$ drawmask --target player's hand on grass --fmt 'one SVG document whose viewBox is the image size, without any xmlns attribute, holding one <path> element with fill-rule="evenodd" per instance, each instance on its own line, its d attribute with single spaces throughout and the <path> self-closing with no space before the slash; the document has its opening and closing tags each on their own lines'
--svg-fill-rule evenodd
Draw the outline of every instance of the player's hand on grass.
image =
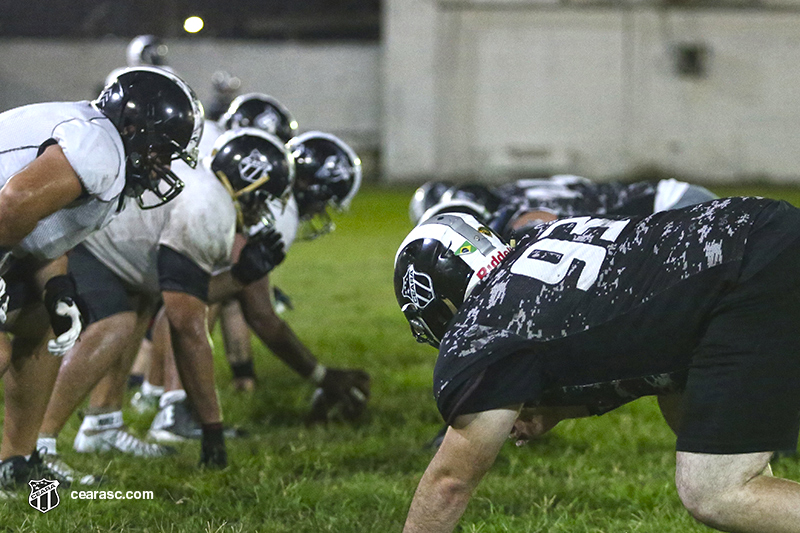
<svg viewBox="0 0 800 533">
<path fill-rule="evenodd" d="M 310 424 L 327 422 L 334 412 L 347 421 L 354 421 L 361 417 L 365 410 L 371 393 L 371 379 L 368 373 L 359 369 L 349 369 L 327 368 L 312 399 L 312 406 L 306 421 Z"/>
</svg>

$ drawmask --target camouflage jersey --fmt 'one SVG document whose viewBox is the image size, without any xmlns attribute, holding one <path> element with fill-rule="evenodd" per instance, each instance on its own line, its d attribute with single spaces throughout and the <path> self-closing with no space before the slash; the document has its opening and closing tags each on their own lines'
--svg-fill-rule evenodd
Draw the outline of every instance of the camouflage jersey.
<svg viewBox="0 0 800 533">
<path fill-rule="evenodd" d="M 598 183 L 579 176 L 569 175 L 558 175 L 543 179 L 525 179 L 497 187 L 493 191 L 502 201 L 502 207 L 511 207 L 518 211 L 529 211 L 544 210 L 552 212 L 560 217 L 587 214 L 613 214 L 629 216 L 647 215 L 670 208 L 672 203 L 688 188 L 690 184 L 672 179 L 655 182 L 646 181 L 631 183 L 609 182 Z"/>
<path fill-rule="evenodd" d="M 640 396 L 680 390 L 693 352 L 704 331 L 719 298 L 737 284 L 751 278 L 800 235 L 800 211 L 786 203 L 756 198 L 728 198 L 644 217 L 623 218 L 586 216 L 559 220 L 536 227 L 467 299 L 443 338 L 434 373 L 434 392 L 440 412 L 448 422 L 456 415 L 523 403 L 530 405 L 584 405 L 599 414 Z"/>
</svg>

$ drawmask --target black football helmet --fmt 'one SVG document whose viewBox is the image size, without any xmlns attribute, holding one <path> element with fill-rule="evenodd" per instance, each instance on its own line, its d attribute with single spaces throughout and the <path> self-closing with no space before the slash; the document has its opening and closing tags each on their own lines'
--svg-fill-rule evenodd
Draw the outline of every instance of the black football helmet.
<svg viewBox="0 0 800 533">
<path fill-rule="evenodd" d="M 156 67 L 134 67 L 123 70 L 113 78 L 93 103 L 115 126 L 122 138 L 126 154 L 126 194 L 136 198 L 142 208 L 146 209 L 159 206 L 173 199 L 183 189 L 183 183 L 169 168 L 170 162 L 179 158 L 193 168 L 197 165 L 199 142 L 203 127 L 203 107 L 190 87 L 174 74 Z M 142 195 L 149 191 L 156 197 L 155 201 L 147 204 Z"/>
<path fill-rule="evenodd" d="M 268 201 L 279 198 L 284 204 L 291 194 L 295 176 L 294 161 L 281 140 L 275 136 L 256 128 L 241 128 L 224 133 L 216 140 L 210 156 L 210 168 L 226 188 L 236 204 L 240 227 L 244 230 L 274 222 L 274 217 L 269 209 Z"/>
<path fill-rule="evenodd" d="M 126 50 L 126 56 L 128 67 L 141 66 L 163 66 L 167 64 L 168 47 L 161 39 L 153 35 L 140 35 L 131 40 Z"/>
<path fill-rule="evenodd" d="M 294 157 L 297 174 L 294 191 L 302 224 L 299 239 L 310 240 L 332 231 L 335 227 L 328 212 L 328 206 L 340 212 L 346 210 L 360 187 L 362 176 L 361 161 L 351 147 L 334 135 L 311 130 L 292 139 L 287 144 L 287 148 Z"/>
<path fill-rule="evenodd" d="M 441 201 L 464 200 L 474 202 L 481 205 L 490 213 L 494 213 L 499 207 L 502 201 L 501 197 L 496 194 L 488 187 L 482 184 L 474 183 L 469 183 L 454 186 L 443 193 L 441 197 Z"/>
<path fill-rule="evenodd" d="M 409 204 L 409 217 L 412 223 L 416 225 L 421 221 L 424 213 L 433 206 L 440 202 L 443 194 L 452 187 L 452 184 L 440 181 L 430 181 L 425 183 L 416 189 Z"/>
<path fill-rule="evenodd" d="M 482 224 L 489 225 L 492 219 L 491 213 L 482 205 L 470 200 L 455 199 L 455 200 L 440 201 L 426 210 L 420 218 L 420 221 L 424 221 L 433 216 L 440 214 L 456 212 L 468 214 L 479 220 Z"/>
<path fill-rule="evenodd" d="M 412 332 L 418 342 L 425 342 L 438 348 L 451 320 L 474 289 L 501 261 L 510 252 L 510 248 L 491 230 L 471 215 L 460 213 L 444 213 L 424 220 L 412 230 L 401 245 L 395 258 L 394 287 L 397 300 L 411 327 Z"/>
<path fill-rule="evenodd" d="M 231 103 L 228 109 L 219 121 L 224 129 L 229 130 L 244 127 L 253 127 L 261 129 L 278 137 L 285 142 L 295 136 L 299 126 L 286 107 L 269 95 L 258 93 L 248 93 L 236 97 Z"/>
</svg>

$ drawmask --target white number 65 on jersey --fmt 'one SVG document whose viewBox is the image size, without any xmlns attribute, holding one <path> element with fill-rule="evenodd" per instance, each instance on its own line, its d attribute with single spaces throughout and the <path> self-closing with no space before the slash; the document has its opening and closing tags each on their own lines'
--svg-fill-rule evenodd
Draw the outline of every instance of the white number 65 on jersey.
<svg viewBox="0 0 800 533">
<path fill-rule="evenodd" d="M 607 251 L 604 246 L 582 242 L 566 241 L 544 238 L 559 226 L 573 225 L 569 232 L 576 235 L 581 235 L 594 228 L 607 228 L 598 235 L 599 239 L 608 243 L 615 242 L 630 221 L 593 218 L 587 216 L 560 220 L 554 223 L 515 261 L 509 270 L 514 274 L 526 276 L 537 279 L 547 284 L 556 284 L 563 281 L 573 264 L 578 261 L 584 264 L 577 281 L 576 288 L 587 292 L 596 282 Z M 540 257 L 531 257 L 537 251 L 546 253 L 535 254 Z"/>
</svg>

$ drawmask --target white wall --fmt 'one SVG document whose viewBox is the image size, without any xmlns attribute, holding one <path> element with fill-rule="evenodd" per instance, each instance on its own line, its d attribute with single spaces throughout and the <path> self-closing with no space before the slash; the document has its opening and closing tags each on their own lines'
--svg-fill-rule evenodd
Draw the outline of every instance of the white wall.
<svg viewBox="0 0 800 533">
<path fill-rule="evenodd" d="M 368 157 L 380 151 L 383 178 L 393 182 L 465 176 L 501 179 L 509 172 L 573 172 L 599 179 L 618 177 L 643 168 L 655 168 L 705 182 L 759 178 L 781 181 L 800 180 L 800 12 L 795 3 L 775 10 L 698 10 L 658 9 L 643 0 L 633 7 L 584 7 L 529 0 L 385 0 L 383 39 L 381 44 L 269 44 L 198 40 L 170 40 L 170 62 L 206 102 L 210 96 L 210 74 L 223 68 L 242 78 L 245 91 L 268 92 L 283 102 L 298 120 L 302 129 L 319 129 L 339 135 Z M 124 61 L 125 40 L 84 41 L 0 40 L 0 110 L 35 101 L 91 99 L 105 75 Z M 680 78 L 675 72 L 673 45 L 685 42 L 703 43 L 711 50 L 706 78 Z"/>
<path fill-rule="evenodd" d="M 338 135 L 359 150 L 375 150 L 379 147 L 381 117 L 380 48 L 377 44 L 337 44 L 315 45 L 243 43 L 239 42 L 170 40 L 169 44 L 169 62 L 206 103 L 211 97 L 211 75 L 215 70 L 224 69 L 241 78 L 244 92 L 262 92 L 272 95 L 288 107 L 299 123 L 301 130 L 318 129 Z M 127 40 L 114 39 L 105 41 L 0 40 L 0 111 L 32 102 L 92 99 L 110 71 L 124 64 Z"/>
<path fill-rule="evenodd" d="M 409 181 L 432 177 L 476 176 L 499 179 L 511 171 L 580 173 L 594 178 L 617 177 L 644 168 L 655 168 L 704 181 L 766 178 L 775 181 L 800 180 L 800 13 L 793 4 L 774 11 L 733 9 L 677 10 L 644 5 L 622 7 L 572 7 L 528 0 L 387 0 L 384 87 L 388 123 L 384 127 L 383 173 L 391 179 Z M 675 72 L 674 45 L 685 42 L 705 44 L 710 51 L 707 77 L 683 78 Z"/>
</svg>

